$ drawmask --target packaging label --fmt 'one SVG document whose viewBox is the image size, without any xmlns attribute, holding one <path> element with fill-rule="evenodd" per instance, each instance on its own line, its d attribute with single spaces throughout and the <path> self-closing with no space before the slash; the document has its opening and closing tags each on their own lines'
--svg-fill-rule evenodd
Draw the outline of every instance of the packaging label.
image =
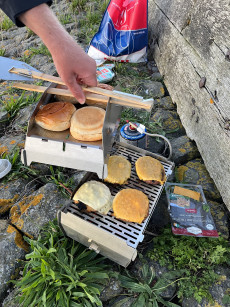
<svg viewBox="0 0 230 307">
<path fill-rule="evenodd" d="M 172 224 L 172 230 L 174 234 L 181 235 L 190 235 L 200 237 L 218 237 L 218 233 L 216 229 L 215 225 L 210 212 L 209 207 L 206 203 L 190 198 L 186 196 L 171 193 L 169 194 L 170 208 L 169 207 Z"/>
</svg>

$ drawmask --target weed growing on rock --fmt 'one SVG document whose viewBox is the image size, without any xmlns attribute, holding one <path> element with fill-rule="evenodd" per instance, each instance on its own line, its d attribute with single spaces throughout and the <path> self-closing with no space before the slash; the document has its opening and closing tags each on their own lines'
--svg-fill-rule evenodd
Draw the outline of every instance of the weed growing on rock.
<svg viewBox="0 0 230 307">
<path fill-rule="evenodd" d="M 61 24 L 66 25 L 64 24 L 68 24 L 74 21 L 71 15 L 72 14 L 60 14 L 58 17 L 59 20 Z"/>
<path fill-rule="evenodd" d="M 186 281 L 182 279 L 178 281 L 178 292 L 177 294 L 180 299 L 185 298 L 194 297 L 199 302 L 201 302 L 202 298 L 208 298 L 211 302 L 212 298 L 209 289 L 214 282 L 218 280 L 219 276 L 215 274 L 214 269 L 217 265 L 224 264 L 230 264 L 230 249 L 229 242 L 222 238 L 198 238 L 190 236 L 174 236 L 168 227 L 160 236 L 153 239 L 153 244 L 154 248 L 148 252 L 148 256 L 155 261 L 159 261 L 161 266 L 168 266 L 169 269 L 174 270 L 184 270 L 182 277 L 187 277 Z"/>
<path fill-rule="evenodd" d="M 58 226 L 56 222 L 50 222 L 42 231 L 37 240 L 25 239 L 29 244 L 32 252 L 26 255 L 26 264 L 23 273 L 23 277 L 18 281 L 12 281 L 18 287 L 18 300 L 24 307 L 29 306 L 45 306 L 49 307 L 58 306 L 102 306 L 102 302 L 99 298 L 100 293 L 108 277 L 106 267 L 103 263 L 103 258 L 99 256 L 93 251 L 88 250 L 80 244 L 72 240 L 65 237 Z"/>
<path fill-rule="evenodd" d="M 4 48 L 0 48 L 0 56 L 4 56 L 6 51 Z"/>
<path fill-rule="evenodd" d="M 38 54 L 39 55 L 43 55 L 48 56 L 51 60 L 52 58 L 51 54 L 48 49 L 44 44 L 40 44 L 37 48 L 32 48 L 28 49 L 31 51 L 31 56 Z"/>
<path fill-rule="evenodd" d="M 71 3 L 70 8 L 73 13 L 76 11 L 77 12 L 81 11 L 85 9 L 85 5 L 86 5 L 88 1 L 86 0 L 75 0 L 71 1 Z"/>
<path fill-rule="evenodd" d="M 146 128 L 149 133 L 155 133 L 163 135 L 165 135 L 165 130 L 164 132 L 163 127 L 160 120 L 152 122 L 150 119 L 151 115 L 150 113 L 146 111 L 142 111 L 138 110 L 137 112 L 136 110 L 129 108 L 127 108 L 123 110 L 121 117 L 120 125 L 123 125 L 127 123 L 127 121 L 136 122 L 145 125 Z"/>
<path fill-rule="evenodd" d="M 117 276 L 121 283 L 122 287 L 128 290 L 128 295 L 134 296 L 136 298 L 132 304 L 133 307 L 149 307 L 158 306 L 158 303 L 160 303 L 164 306 L 169 307 L 175 307 L 179 305 L 173 303 L 165 300 L 160 296 L 166 288 L 173 285 L 181 279 L 177 280 L 177 277 L 182 273 L 174 271 L 174 272 L 166 273 L 157 279 L 155 275 L 154 269 L 146 263 L 144 263 L 141 268 L 141 273 L 140 271 L 139 277 L 133 277 L 131 273 L 126 270 L 126 274 Z M 122 300 L 118 303 L 122 304 Z"/>
<path fill-rule="evenodd" d="M 75 187 L 73 178 L 69 178 L 69 174 L 64 174 L 64 168 L 60 167 L 56 167 L 50 166 L 50 169 L 51 175 L 45 176 L 43 180 L 44 180 L 45 183 L 49 183 L 50 182 L 55 183 L 61 192 L 65 197 L 69 198 L 72 193 L 72 192 Z"/>
<path fill-rule="evenodd" d="M 9 118 L 8 116 L 8 121 L 11 121 L 17 114 L 21 109 L 25 107 L 38 101 L 41 95 L 42 94 L 33 92 L 32 94 L 25 96 L 25 92 L 23 91 L 21 95 L 18 97 L 10 97 L 10 99 L 8 100 L 0 100 L 3 104 L 3 108 L 8 112 Z"/>
<path fill-rule="evenodd" d="M 14 24 L 12 20 L 8 17 L 5 15 L 2 21 L 0 26 L 1 28 L 1 30 L 8 30 L 14 26 Z"/>
<path fill-rule="evenodd" d="M 26 179 L 30 176 L 37 176 L 37 172 L 34 170 L 30 168 L 23 165 L 20 158 L 20 148 L 16 147 L 14 147 L 12 151 L 9 153 L 6 152 L 1 155 L 1 158 L 4 159 L 8 159 L 10 162 L 12 166 L 12 168 L 9 174 L 3 179 L 3 183 L 6 182 L 20 178 L 26 178 Z"/>
</svg>

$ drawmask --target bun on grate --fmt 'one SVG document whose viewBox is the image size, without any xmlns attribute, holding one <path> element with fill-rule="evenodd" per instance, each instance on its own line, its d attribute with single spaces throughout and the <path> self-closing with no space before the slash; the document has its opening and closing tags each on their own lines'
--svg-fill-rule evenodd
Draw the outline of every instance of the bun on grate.
<svg viewBox="0 0 230 307">
<path fill-rule="evenodd" d="M 136 172 L 140 180 L 146 181 L 148 183 L 159 184 L 163 185 L 165 183 L 166 179 L 164 168 L 160 161 L 156 159 L 149 156 L 145 156 L 138 158 L 138 159 L 135 164 L 136 168 Z"/>
<path fill-rule="evenodd" d="M 40 126 L 45 129 L 53 131 L 63 131 L 69 128 L 70 126 L 70 121 L 73 114 L 76 110 L 75 106 L 71 103 L 67 102 L 52 102 L 54 103 L 49 103 L 41 108 L 37 113 L 35 117 L 35 122 Z"/>
<path fill-rule="evenodd" d="M 131 164 L 126 158 L 122 156 L 114 155 L 115 156 L 110 156 L 108 162 L 108 175 L 106 179 L 105 177 L 105 181 L 108 182 L 115 184 L 123 184 L 130 178 L 131 172 Z"/>
<path fill-rule="evenodd" d="M 114 198 L 113 202 L 113 206 L 114 216 L 118 219 L 129 222 L 142 223 L 148 215 L 149 209 L 149 202 L 148 198 L 143 192 L 136 189 L 124 189 L 119 192 L 118 192 Z"/>
<path fill-rule="evenodd" d="M 71 119 L 70 132 L 72 136 L 76 139 L 84 141 L 94 141 L 101 140 L 102 138 L 102 130 L 104 122 L 105 114 L 105 110 L 101 108 L 91 106 L 87 106 L 79 109 L 75 111 Z"/>
<path fill-rule="evenodd" d="M 77 203 L 83 203 L 86 207 L 86 211 L 96 211 L 102 214 L 107 214 L 110 209 L 112 208 L 112 199 L 110 191 L 108 187 L 104 184 L 100 182 L 93 180 L 92 180 L 83 184 L 77 191 L 73 197 L 73 200 Z"/>
</svg>

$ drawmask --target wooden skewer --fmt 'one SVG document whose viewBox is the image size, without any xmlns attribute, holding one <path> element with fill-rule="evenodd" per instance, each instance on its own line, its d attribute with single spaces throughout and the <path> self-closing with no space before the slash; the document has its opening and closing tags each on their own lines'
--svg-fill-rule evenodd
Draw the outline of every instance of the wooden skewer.
<svg viewBox="0 0 230 307">
<path fill-rule="evenodd" d="M 16 82 L 12 84 L 13 87 L 25 90 L 28 90 L 37 92 L 41 92 L 43 93 L 47 89 L 47 93 L 57 95 L 67 96 L 70 97 L 74 97 L 72 93 L 68 90 L 66 89 L 52 88 L 48 88 L 43 86 L 39 86 L 31 84 L 23 83 L 18 83 Z M 143 100 L 141 103 L 134 103 L 124 100 L 117 99 L 115 98 L 111 98 L 110 101 L 112 103 L 124 106 L 131 107 L 139 109 L 145 109 L 149 111 L 151 110 L 152 106 L 152 102 L 146 101 Z M 108 101 L 108 97 L 92 93 L 87 93 L 86 91 L 85 95 L 87 100 L 98 102 L 102 102 L 107 103 Z"/>
<path fill-rule="evenodd" d="M 82 90 L 98 94 L 109 97 L 115 98 L 119 100 L 124 100 L 128 102 L 135 103 L 141 103 L 143 102 L 143 98 L 141 98 L 133 96 L 128 96 L 124 94 L 103 89 L 96 87 L 88 87 L 82 86 Z M 12 67 L 9 71 L 9 72 L 17 74 L 22 75 L 36 79 L 39 79 L 52 82 L 63 85 L 65 85 L 65 84 L 60 77 L 57 77 L 53 76 L 40 72 L 38 72 L 30 70 Z"/>
<path fill-rule="evenodd" d="M 25 90 L 28 90 L 42 93 L 47 90 L 47 93 L 57 95 L 61 95 L 69 97 L 74 97 L 72 93 L 67 89 L 53 88 L 49 88 L 42 86 L 32 85 L 34 84 L 18 83 L 16 82 L 12 84 L 13 87 Z M 105 96 L 99 95 L 92 93 L 85 93 L 86 99 L 91 100 L 93 100 L 97 102 L 106 102 L 109 100 Z"/>
</svg>

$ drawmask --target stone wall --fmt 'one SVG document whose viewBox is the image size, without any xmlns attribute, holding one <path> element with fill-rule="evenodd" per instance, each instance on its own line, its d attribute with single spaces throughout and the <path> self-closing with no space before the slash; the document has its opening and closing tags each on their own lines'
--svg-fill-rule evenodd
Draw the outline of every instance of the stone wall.
<svg viewBox="0 0 230 307">
<path fill-rule="evenodd" d="M 152 55 L 155 60 L 160 72 L 164 77 L 164 82 L 172 98 L 173 102 L 177 104 L 177 111 L 188 136 L 195 141 L 207 168 L 222 196 L 226 206 L 230 209 L 230 128 L 230 111 L 229 104 L 230 90 L 229 86 L 230 76 L 229 72 L 230 40 L 229 34 L 230 24 L 230 5 L 228 0 L 218 0 L 202 1 L 190 0 L 186 1 L 178 0 L 149 0 L 149 35 Z"/>
</svg>

